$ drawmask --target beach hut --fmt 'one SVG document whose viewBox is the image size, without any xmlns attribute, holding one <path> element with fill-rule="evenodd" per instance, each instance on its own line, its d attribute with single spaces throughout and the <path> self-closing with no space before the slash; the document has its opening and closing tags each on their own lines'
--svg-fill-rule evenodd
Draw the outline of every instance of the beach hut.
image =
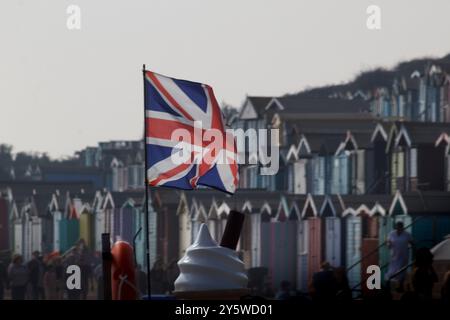
<svg viewBox="0 0 450 320">
<path fill-rule="evenodd" d="M 83 191 L 79 194 L 75 195 L 72 199 L 72 217 L 78 219 L 71 219 L 68 224 L 69 228 L 69 241 L 74 244 L 80 239 L 84 240 L 86 246 L 90 249 L 94 249 L 95 243 L 95 223 L 94 210 L 92 204 L 92 200 L 94 197 L 94 195 Z M 78 235 L 77 232 L 77 223 L 78 225 Z M 74 221 L 78 220 L 78 222 Z"/>
<path fill-rule="evenodd" d="M 273 287 L 279 290 L 279 286 L 282 281 L 288 281 L 292 284 L 296 284 L 296 254 L 297 250 L 296 237 L 296 222 L 289 220 L 290 209 L 287 202 L 286 198 L 282 196 L 276 213 L 269 223 L 270 227 L 270 246 L 271 244 L 269 267 L 271 271 Z"/>
<path fill-rule="evenodd" d="M 42 252 L 42 220 L 38 215 L 30 199 L 28 199 L 26 203 L 23 205 L 22 210 L 23 238 L 22 236 L 23 244 L 22 250 L 24 259 L 26 262 L 32 258 L 32 252 L 37 251 Z"/>
<path fill-rule="evenodd" d="M 445 178 L 444 189 L 446 191 L 450 191 L 450 137 L 448 133 L 444 132 L 440 134 L 435 143 L 435 147 L 443 147 L 444 149 L 444 167 L 445 175 L 444 180 Z"/>
<path fill-rule="evenodd" d="M 188 200 L 184 191 L 180 195 L 180 200 L 176 212 L 179 222 L 179 249 L 178 258 L 181 259 L 185 254 L 186 250 L 190 245 L 192 241 L 192 234 L 191 230 L 192 228 L 190 214 L 190 210 Z"/>
<path fill-rule="evenodd" d="M 444 144 L 436 144 L 436 139 L 444 132 L 449 129 L 447 124 L 437 123 L 430 124 L 410 122 L 396 122 L 393 126 L 398 127 L 394 138 L 390 137 L 388 144 L 388 150 L 390 153 L 391 161 L 390 165 L 392 182 L 391 185 L 391 191 L 399 190 L 406 191 L 428 190 L 439 191 L 446 190 L 446 181 L 445 162 L 446 148 Z"/>
<path fill-rule="evenodd" d="M 79 239 L 79 218 L 76 207 L 70 195 L 71 194 L 67 194 L 65 208 L 64 213 L 61 219 L 59 229 L 60 251 L 62 253 L 64 253 L 76 244 Z"/>
<path fill-rule="evenodd" d="M 109 233 L 111 237 L 113 237 L 114 223 L 114 210 L 115 204 L 111 193 L 106 191 L 98 191 L 95 196 L 93 204 L 93 208 L 95 216 L 94 231 L 95 229 L 95 241 L 94 250 L 101 253 L 102 247 L 102 241 L 101 237 L 102 233 Z"/>
<path fill-rule="evenodd" d="M 141 269 L 145 270 L 147 265 L 146 260 L 146 242 L 145 232 L 146 228 L 145 223 L 145 197 L 142 193 L 140 197 L 137 195 L 134 201 L 135 210 L 133 214 L 134 216 L 134 230 L 136 230 L 135 236 L 134 247 L 135 251 L 136 263 L 141 266 Z M 149 235 L 148 233 L 149 243 L 150 267 L 152 268 L 157 256 L 157 246 L 156 217 L 156 213 L 151 202 L 150 201 L 148 205 L 149 221 Z"/>
<path fill-rule="evenodd" d="M 215 239 L 219 244 L 221 239 L 222 238 L 219 238 L 221 226 L 220 227 L 220 222 L 218 212 L 218 207 L 215 199 L 213 198 L 211 202 L 211 205 L 208 211 L 207 216 L 207 225 L 210 233 L 213 239 Z"/>
<path fill-rule="evenodd" d="M 135 207 L 135 203 L 134 199 L 127 194 L 124 194 L 124 198 L 119 201 L 115 200 L 117 206 L 114 210 L 115 214 L 114 215 L 114 241 L 118 241 L 120 240 L 125 241 L 131 244 L 133 243 L 133 238 L 135 234 L 134 221 L 135 216 L 134 213 Z"/>
<path fill-rule="evenodd" d="M 361 230 L 361 218 L 358 214 L 357 210 L 353 208 L 349 207 L 344 210 L 342 215 L 345 225 L 345 264 L 350 287 L 351 288 L 357 287 L 361 280 L 361 241 L 362 237 Z"/>
<path fill-rule="evenodd" d="M 248 268 L 256 268 L 261 266 L 261 249 L 260 245 L 261 241 L 261 216 L 259 213 L 258 208 L 254 207 L 249 200 L 245 200 L 242 206 L 241 212 L 246 214 L 245 232 L 248 232 L 249 238 L 249 247 Z"/>
<path fill-rule="evenodd" d="M 343 210 L 342 204 L 338 204 L 338 208 L 336 209 L 331 197 L 332 196 L 327 195 L 324 200 L 321 206 L 319 214 L 322 219 L 324 226 L 324 235 L 323 237 L 324 241 L 323 245 L 324 259 L 328 262 L 334 267 L 341 267 L 343 262 L 342 258 L 341 229 L 341 220 L 339 216 Z"/>
<path fill-rule="evenodd" d="M 23 255 L 23 240 L 24 242 L 23 223 L 22 210 L 18 210 L 17 202 L 14 199 L 12 205 L 13 207 L 11 215 L 11 221 L 13 233 L 13 253 Z"/>
<path fill-rule="evenodd" d="M 84 240 L 87 247 L 94 250 L 95 244 L 95 218 L 93 214 L 93 211 L 90 205 L 86 203 L 82 206 L 79 217 L 80 239 Z"/>
<path fill-rule="evenodd" d="M 369 274 L 367 272 L 368 267 L 374 265 L 378 265 L 379 261 L 378 249 L 379 243 L 379 237 L 378 216 L 383 213 L 383 212 L 379 206 L 370 208 L 367 205 L 363 204 L 357 209 L 357 215 L 360 215 L 361 227 L 361 267 L 361 287 L 363 295 L 367 296 L 376 293 L 372 290 L 368 289 L 366 285 Z"/>
<path fill-rule="evenodd" d="M 322 246 L 322 222 L 319 215 L 314 199 L 311 194 L 308 194 L 303 208 L 302 215 L 302 219 L 307 220 L 307 225 L 306 225 L 308 237 L 308 281 L 311 281 L 313 276 L 316 272 L 320 271 L 321 264 L 323 259 Z"/>
<path fill-rule="evenodd" d="M 201 224 L 206 223 L 207 219 L 207 214 L 204 206 L 203 203 L 198 202 L 198 204 L 196 207 L 196 211 L 194 214 L 192 218 L 192 239 L 196 239 L 196 234 L 197 236 Z"/>
<path fill-rule="evenodd" d="M 53 241 L 54 230 L 53 217 L 50 211 L 50 203 L 52 198 L 52 194 L 34 194 L 31 199 L 31 207 L 33 218 L 32 217 L 33 223 L 34 233 L 36 237 L 40 237 L 40 243 L 41 243 L 39 251 L 45 254 L 49 253 L 53 251 Z"/>
<path fill-rule="evenodd" d="M 272 217 L 272 209 L 268 202 L 264 202 L 260 209 L 260 240 L 261 238 L 260 247 L 260 252 L 261 266 L 268 269 L 268 275 L 270 283 L 274 289 L 273 275 L 271 267 L 271 257 L 275 248 L 273 244 L 272 238 L 271 225 L 270 225 Z"/>
<path fill-rule="evenodd" d="M 302 199 L 297 199 L 292 202 L 290 209 L 289 220 L 296 223 L 296 260 L 295 262 L 297 271 L 296 274 L 296 288 L 298 291 L 307 292 L 308 290 L 308 239 L 307 224 L 307 220 L 302 219 L 302 213 L 299 207 L 303 208 L 304 202 L 304 198 Z"/>
<path fill-rule="evenodd" d="M 49 211 L 51 215 L 52 219 L 53 229 L 53 242 L 52 247 L 54 251 L 60 251 L 60 225 L 63 214 L 64 208 L 64 198 L 60 194 L 58 190 L 54 194 L 53 192 L 51 199 L 49 207 Z"/>
<path fill-rule="evenodd" d="M 408 213 L 412 218 L 412 222 L 411 229 L 413 238 L 416 248 L 424 247 L 431 248 L 443 239 L 446 235 L 450 233 L 450 199 L 447 192 L 424 192 L 420 194 L 414 193 L 403 194 L 403 199 L 408 209 Z"/>
<path fill-rule="evenodd" d="M 239 250 L 246 269 L 250 269 L 253 265 L 253 259 L 252 254 L 253 256 L 252 231 L 252 223 L 251 219 L 252 211 L 251 205 L 244 205 L 239 211 L 244 214 L 244 220 L 240 237 L 238 244 Z M 218 239 L 218 243 L 220 243 L 221 239 Z"/>
<path fill-rule="evenodd" d="M 390 258 L 390 253 L 389 249 L 386 244 L 386 241 L 390 232 L 393 230 L 393 223 L 394 219 L 387 211 L 385 214 L 379 217 L 379 226 L 378 224 L 379 229 L 378 233 L 379 235 L 378 240 L 379 250 L 378 248 L 379 263 L 382 273 L 382 279 L 384 279 L 384 276 L 387 270 L 387 266 Z"/>
<path fill-rule="evenodd" d="M 386 131 L 386 126 L 382 123 L 378 123 L 375 128 L 371 137 L 371 150 L 372 158 L 370 161 L 366 161 L 366 171 L 372 172 L 372 181 L 367 181 L 368 185 L 367 189 L 367 193 L 376 194 L 382 194 L 387 192 L 389 185 L 389 179 L 387 174 L 388 170 L 388 157 L 386 153 L 386 150 L 388 135 Z"/>
</svg>

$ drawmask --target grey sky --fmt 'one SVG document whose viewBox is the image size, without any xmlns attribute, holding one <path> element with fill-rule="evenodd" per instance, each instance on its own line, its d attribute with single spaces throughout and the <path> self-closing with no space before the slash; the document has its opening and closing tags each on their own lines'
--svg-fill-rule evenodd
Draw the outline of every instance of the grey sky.
<svg viewBox="0 0 450 320">
<path fill-rule="evenodd" d="M 314 86 L 350 80 L 358 71 L 377 66 L 391 67 L 399 61 L 427 55 L 440 56 L 450 52 L 450 0 L 423 1 L 389 0 L 302 1 L 226 0 L 97 1 L 79 0 L 64 1 L 48 0 L 2 0 L 0 4 L 0 143 L 14 144 L 15 151 L 46 151 L 55 157 L 71 154 L 76 150 L 103 140 L 118 139 L 138 139 L 142 134 L 143 115 L 141 65 L 146 62 L 148 69 L 171 76 L 208 83 L 214 87 L 217 99 L 239 106 L 247 94 L 258 95 L 279 95 Z M 366 9 L 371 3 L 381 6 L 382 30 L 372 32 L 366 28 Z M 81 31 L 69 31 L 66 27 L 66 9 L 71 3 L 81 7 Z"/>
</svg>

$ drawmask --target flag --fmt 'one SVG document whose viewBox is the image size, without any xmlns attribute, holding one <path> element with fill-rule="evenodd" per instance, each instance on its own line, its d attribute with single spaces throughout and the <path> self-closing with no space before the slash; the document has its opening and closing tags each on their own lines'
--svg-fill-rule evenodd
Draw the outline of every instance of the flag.
<svg viewBox="0 0 450 320">
<path fill-rule="evenodd" d="M 147 173 L 147 183 L 152 186 L 162 186 L 183 189 L 194 189 L 201 185 L 217 189 L 232 194 L 236 189 L 238 182 L 238 171 L 236 147 L 234 137 L 231 132 L 226 132 L 222 114 L 212 89 L 209 85 L 171 78 L 149 71 L 144 71 L 146 145 L 147 159 L 146 167 Z M 183 139 L 179 137 L 180 132 L 189 134 L 189 139 Z"/>
</svg>

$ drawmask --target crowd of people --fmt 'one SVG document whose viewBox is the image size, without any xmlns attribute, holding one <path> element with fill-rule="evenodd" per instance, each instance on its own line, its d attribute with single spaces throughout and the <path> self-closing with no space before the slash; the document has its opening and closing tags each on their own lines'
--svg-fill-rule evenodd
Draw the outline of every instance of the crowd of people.
<svg viewBox="0 0 450 320">
<path fill-rule="evenodd" d="M 63 255 L 55 252 L 44 256 L 38 251 L 33 252 L 30 261 L 24 261 L 22 255 L 16 254 L 12 257 L 10 264 L 6 267 L 4 263 L 0 262 L 0 299 L 5 299 L 8 295 L 13 300 L 36 300 L 87 299 L 89 292 L 94 290 L 96 286 L 95 276 L 93 272 L 98 265 L 101 265 L 101 260 L 90 252 L 85 244 L 84 240 L 79 240 L 76 245 L 69 250 Z M 76 289 L 68 290 L 66 284 L 67 276 L 66 270 L 68 265 L 78 265 L 81 270 L 81 284 L 80 289 Z"/>
<path fill-rule="evenodd" d="M 63 254 L 54 252 L 43 256 L 39 251 L 33 252 L 30 260 L 25 262 L 21 255 L 15 254 L 8 265 L 0 260 L 0 300 L 6 299 L 19 300 L 61 300 L 66 299 L 70 300 L 103 299 L 103 278 L 102 261 L 100 255 L 92 252 L 86 245 L 84 240 L 80 239 L 73 247 Z M 69 265 L 77 265 L 80 269 L 80 288 L 68 288 L 67 284 L 67 279 L 71 274 L 66 272 Z M 139 295 L 145 295 L 147 288 L 146 279 L 148 275 L 142 270 L 140 265 L 136 265 L 136 279 Z"/>
</svg>

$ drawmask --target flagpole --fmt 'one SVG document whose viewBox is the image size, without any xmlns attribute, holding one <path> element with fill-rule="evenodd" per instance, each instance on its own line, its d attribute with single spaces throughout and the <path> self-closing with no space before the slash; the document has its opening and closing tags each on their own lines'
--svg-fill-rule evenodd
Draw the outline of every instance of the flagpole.
<svg viewBox="0 0 450 320">
<path fill-rule="evenodd" d="M 149 219 L 149 213 L 148 208 L 149 204 L 148 193 L 148 184 L 147 161 L 148 157 L 147 152 L 146 136 L 147 130 L 146 111 L 145 98 L 146 100 L 145 80 L 145 74 L 146 70 L 145 68 L 145 64 L 143 64 L 142 72 L 143 76 L 144 108 L 144 149 L 145 161 L 144 165 L 145 175 L 145 209 L 144 213 L 145 225 L 145 242 L 146 254 L 147 276 L 147 290 L 148 298 L 151 299 L 151 279 L 150 254 Z"/>
</svg>

